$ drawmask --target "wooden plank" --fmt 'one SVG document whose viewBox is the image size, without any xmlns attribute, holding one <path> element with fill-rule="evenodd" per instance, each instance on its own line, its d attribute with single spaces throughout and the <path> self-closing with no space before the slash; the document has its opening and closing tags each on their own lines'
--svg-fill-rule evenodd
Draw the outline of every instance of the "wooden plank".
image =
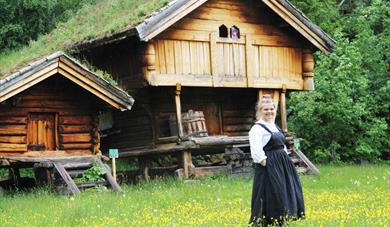
<svg viewBox="0 0 390 227">
<path fill-rule="evenodd" d="M 166 66 L 166 70 L 168 74 L 176 74 L 175 67 L 175 55 L 174 48 L 173 44 L 174 44 L 172 40 L 164 40 L 165 58 Z"/>
<path fill-rule="evenodd" d="M 42 108 L 16 108 L 12 109 L 6 108 L 8 109 L 2 108 L 0 106 L 0 116 L 19 115 L 27 115 L 32 112 L 56 112 L 60 114 L 62 116 L 69 116 L 81 115 L 86 114 L 84 115 L 90 114 L 91 110 L 78 108 L 79 107 L 75 106 L 72 108 L 65 108 L 67 109 L 59 108 L 52 108 L 48 107 Z"/>
<path fill-rule="evenodd" d="M 173 74 L 175 75 L 167 74 L 159 74 L 161 75 L 156 75 L 151 81 L 151 78 L 147 78 L 148 82 L 153 86 L 175 86 L 177 82 L 178 83 L 181 83 L 183 87 L 184 86 L 192 86 L 207 87 L 211 87 L 212 85 L 212 77 L 209 75 L 194 75 L 196 74 L 181 75 Z"/>
<path fill-rule="evenodd" d="M 61 144 L 61 149 L 64 150 L 77 150 L 92 149 L 93 145 L 92 143 L 69 143 L 65 144 Z"/>
<path fill-rule="evenodd" d="M 166 66 L 166 60 L 165 53 L 164 40 L 158 40 L 155 42 L 157 46 L 156 51 L 156 59 L 158 59 L 157 62 L 159 63 L 158 68 L 160 74 L 165 74 L 167 73 Z"/>
<path fill-rule="evenodd" d="M 292 37 L 284 35 L 269 35 L 271 34 L 266 35 L 252 34 L 251 35 L 253 39 L 253 45 L 258 46 L 271 46 L 288 47 L 292 47 L 301 48 L 302 44 L 296 39 Z"/>
<path fill-rule="evenodd" d="M 216 32 L 212 32 L 211 34 L 210 32 L 210 46 L 211 64 L 211 73 L 213 76 L 213 86 L 216 86 L 218 83 L 217 79 L 218 75 L 218 62 L 217 58 L 218 54 L 217 45 L 217 34 Z"/>
<path fill-rule="evenodd" d="M 190 62 L 191 74 L 199 74 L 198 65 L 199 67 L 198 63 L 199 59 L 198 58 L 198 54 L 196 50 L 196 42 L 189 42 L 190 46 Z"/>
<path fill-rule="evenodd" d="M 80 115 L 82 116 L 76 115 L 74 116 L 60 116 L 59 119 L 59 124 L 62 125 L 91 125 L 92 123 L 92 117 L 90 116 Z"/>
<path fill-rule="evenodd" d="M 114 191 L 118 192 L 122 192 L 122 190 L 118 183 L 115 180 L 111 174 L 110 170 L 104 165 L 100 159 L 98 159 L 97 158 L 96 163 L 105 173 L 105 177 L 106 179 L 110 184 Z"/>
<path fill-rule="evenodd" d="M 253 117 L 254 115 L 254 111 L 252 110 L 224 110 L 223 113 L 224 118 L 235 117 L 233 118 L 238 117 Z"/>
<path fill-rule="evenodd" d="M 79 143 L 86 142 L 84 143 L 90 142 L 92 141 L 92 137 L 90 133 L 79 133 L 77 134 L 60 134 L 60 141 L 63 143 Z"/>
<path fill-rule="evenodd" d="M 59 132 L 62 133 L 90 133 L 92 130 L 92 125 L 60 125 L 59 128 Z"/>
<path fill-rule="evenodd" d="M 203 74 L 210 75 L 211 75 L 211 66 L 210 49 L 210 43 L 208 42 L 203 42 L 203 58 L 205 62 L 205 65 Z"/>
<path fill-rule="evenodd" d="M 1 117 L 0 118 L 0 124 L 26 124 L 27 122 L 27 117 L 23 116 L 3 116 Z"/>
<path fill-rule="evenodd" d="M 26 135 L 26 126 L 24 125 L 0 125 L 0 135 Z"/>
<path fill-rule="evenodd" d="M 287 120 L 286 103 L 286 89 L 285 85 L 284 85 L 281 92 L 280 97 L 280 112 L 281 122 L 281 126 L 284 132 L 286 132 L 288 131 Z"/>
<path fill-rule="evenodd" d="M 277 113 L 279 104 L 280 94 L 279 90 L 277 90 L 275 89 L 273 94 L 273 98 L 275 106 L 275 113 Z"/>
<path fill-rule="evenodd" d="M 181 29 L 168 29 L 158 36 L 158 39 L 166 39 L 182 41 L 184 40 L 187 41 L 203 41 L 205 42 L 209 40 L 209 32 L 202 31 L 198 31 Z"/>
<path fill-rule="evenodd" d="M 27 150 L 27 145 L 25 144 L 8 143 L 0 143 L 0 151 L 3 152 L 26 152 Z"/>
<path fill-rule="evenodd" d="M 224 131 L 232 132 L 237 131 L 249 131 L 251 127 L 251 125 L 225 125 L 224 127 Z"/>
<path fill-rule="evenodd" d="M 181 45 L 182 41 L 179 41 L 175 40 L 174 42 L 173 40 L 174 50 L 174 60 L 175 70 L 175 74 L 182 74 L 183 72 L 183 65 L 182 58 L 183 60 L 182 51 L 182 47 Z"/>
<path fill-rule="evenodd" d="M 49 107 L 53 109 L 58 108 L 74 108 L 75 106 L 74 102 L 69 101 L 57 100 L 24 100 L 22 99 L 21 101 L 17 102 L 15 106 L 17 107 L 34 108 L 42 108 Z M 84 105 L 77 108 L 88 108 L 88 104 L 86 103 L 84 103 Z"/>
<path fill-rule="evenodd" d="M 252 44 L 253 40 L 252 41 L 252 36 L 248 35 L 244 38 L 246 38 L 245 42 L 245 57 L 246 61 L 245 62 L 246 72 L 247 86 L 249 87 L 253 85 L 253 81 L 252 77 L 254 77 L 254 72 L 255 62 L 257 59 L 253 57 L 253 52 L 255 49 Z"/>
<path fill-rule="evenodd" d="M 190 50 L 190 42 L 188 41 L 182 41 L 181 44 L 182 52 L 183 74 L 190 74 L 191 72 L 191 67 Z"/>
<path fill-rule="evenodd" d="M 235 118 L 225 118 L 224 121 L 225 125 L 229 125 L 244 124 L 252 124 L 254 123 L 254 119 L 253 117 L 245 118 L 237 117 Z"/>
<path fill-rule="evenodd" d="M 9 143 L 13 144 L 11 143 L 21 144 L 25 144 L 27 140 L 26 136 L 0 136 L 0 143 Z"/>
<path fill-rule="evenodd" d="M 220 25 L 226 23 L 226 21 L 211 20 L 206 20 L 191 18 L 183 18 L 177 23 L 171 27 L 177 29 L 188 30 L 214 32 L 217 30 Z M 240 34 L 266 35 L 270 35 L 283 37 L 285 34 L 273 26 L 261 24 L 247 23 L 235 22 L 233 18 L 233 20 L 229 20 L 234 23 L 228 25 L 231 26 L 236 25 L 240 30 Z"/>
<path fill-rule="evenodd" d="M 65 169 L 62 165 L 62 164 L 54 162 L 54 166 L 55 168 L 58 172 L 64 181 L 67 185 L 68 188 L 73 195 L 79 195 L 80 193 L 80 191 L 77 186 L 74 182 L 72 178 L 69 175 Z"/>
<path fill-rule="evenodd" d="M 210 19 L 223 22 L 227 22 L 234 23 L 238 22 L 243 23 L 255 23 L 253 24 L 259 23 L 259 22 L 253 14 L 251 16 L 247 9 L 245 8 L 249 6 L 242 7 L 244 6 L 241 6 L 239 10 L 233 5 L 225 5 L 224 8 L 218 8 L 206 6 L 199 7 L 199 8 L 187 16 L 190 18 L 206 20 L 210 20 Z M 221 3 L 220 6 L 222 5 Z"/>
<path fill-rule="evenodd" d="M 293 153 L 297 154 L 300 159 L 306 164 L 310 171 L 311 172 L 316 175 L 320 175 L 320 172 L 316 167 L 304 154 L 301 150 L 297 149 L 293 151 L 295 152 Z"/>
</svg>

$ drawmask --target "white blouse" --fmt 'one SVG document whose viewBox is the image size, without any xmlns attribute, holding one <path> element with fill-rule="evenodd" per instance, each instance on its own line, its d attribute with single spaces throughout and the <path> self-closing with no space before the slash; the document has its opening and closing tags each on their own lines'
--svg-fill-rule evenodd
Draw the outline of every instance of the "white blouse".
<svg viewBox="0 0 390 227">
<path fill-rule="evenodd" d="M 271 138 L 271 133 L 270 133 L 261 126 L 257 124 L 254 124 L 249 132 L 249 139 L 251 154 L 254 163 L 259 163 L 263 160 L 267 158 L 263 149 L 266 144 L 268 143 Z M 274 123 L 266 123 L 264 120 L 261 119 L 255 123 L 260 123 L 265 125 L 270 131 L 275 132 L 279 132 L 279 131 Z M 287 154 L 288 154 L 286 146 L 283 147 Z"/>
</svg>

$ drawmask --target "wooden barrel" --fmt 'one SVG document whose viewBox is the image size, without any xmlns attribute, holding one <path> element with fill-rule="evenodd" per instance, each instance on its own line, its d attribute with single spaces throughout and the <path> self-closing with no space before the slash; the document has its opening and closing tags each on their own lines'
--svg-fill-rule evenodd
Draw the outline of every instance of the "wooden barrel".
<svg viewBox="0 0 390 227">
<path fill-rule="evenodd" d="M 201 137 L 208 136 L 208 134 L 206 126 L 205 119 L 203 111 L 197 111 L 189 110 L 188 112 L 184 114 L 183 119 L 183 123 L 184 129 L 186 133 L 188 136 Z"/>
<path fill-rule="evenodd" d="M 209 136 L 208 135 L 208 133 L 205 121 L 205 119 L 203 111 L 196 111 L 190 110 L 186 113 L 182 113 L 182 121 L 184 133 L 184 136 L 201 137 Z M 173 136 L 177 136 L 176 116 L 175 115 L 171 115 L 169 119 L 169 123 L 171 135 Z"/>
</svg>

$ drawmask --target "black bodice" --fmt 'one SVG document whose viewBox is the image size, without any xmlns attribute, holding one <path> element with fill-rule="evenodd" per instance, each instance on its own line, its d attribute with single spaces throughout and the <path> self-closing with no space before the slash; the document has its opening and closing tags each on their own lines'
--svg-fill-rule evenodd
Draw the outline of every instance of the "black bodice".
<svg viewBox="0 0 390 227">
<path fill-rule="evenodd" d="M 265 124 L 257 123 L 271 134 L 271 137 L 267 144 L 264 146 L 263 150 L 266 151 L 277 150 L 284 149 L 284 145 L 286 144 L 286 140 L 284 135 L 279 127 L 277 127 L 279 131 L 277 132 L 273 132 L 264 125 Z"/>
</svg>

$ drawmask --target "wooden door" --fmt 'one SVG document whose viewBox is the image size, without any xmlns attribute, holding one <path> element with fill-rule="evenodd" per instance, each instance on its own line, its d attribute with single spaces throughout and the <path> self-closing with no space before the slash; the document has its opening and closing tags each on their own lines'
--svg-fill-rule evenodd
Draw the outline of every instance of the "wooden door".
<svg viewBox="0 0 390 227">
<path fill-rule="evenodd" d="M 56 120 L 56 113 L 29 113 L 27 133 L 28 150 L 33 151 L 52 151 L 56 150 L 56 132 L 57 134 L 55 118 Z"/>
</svg>

